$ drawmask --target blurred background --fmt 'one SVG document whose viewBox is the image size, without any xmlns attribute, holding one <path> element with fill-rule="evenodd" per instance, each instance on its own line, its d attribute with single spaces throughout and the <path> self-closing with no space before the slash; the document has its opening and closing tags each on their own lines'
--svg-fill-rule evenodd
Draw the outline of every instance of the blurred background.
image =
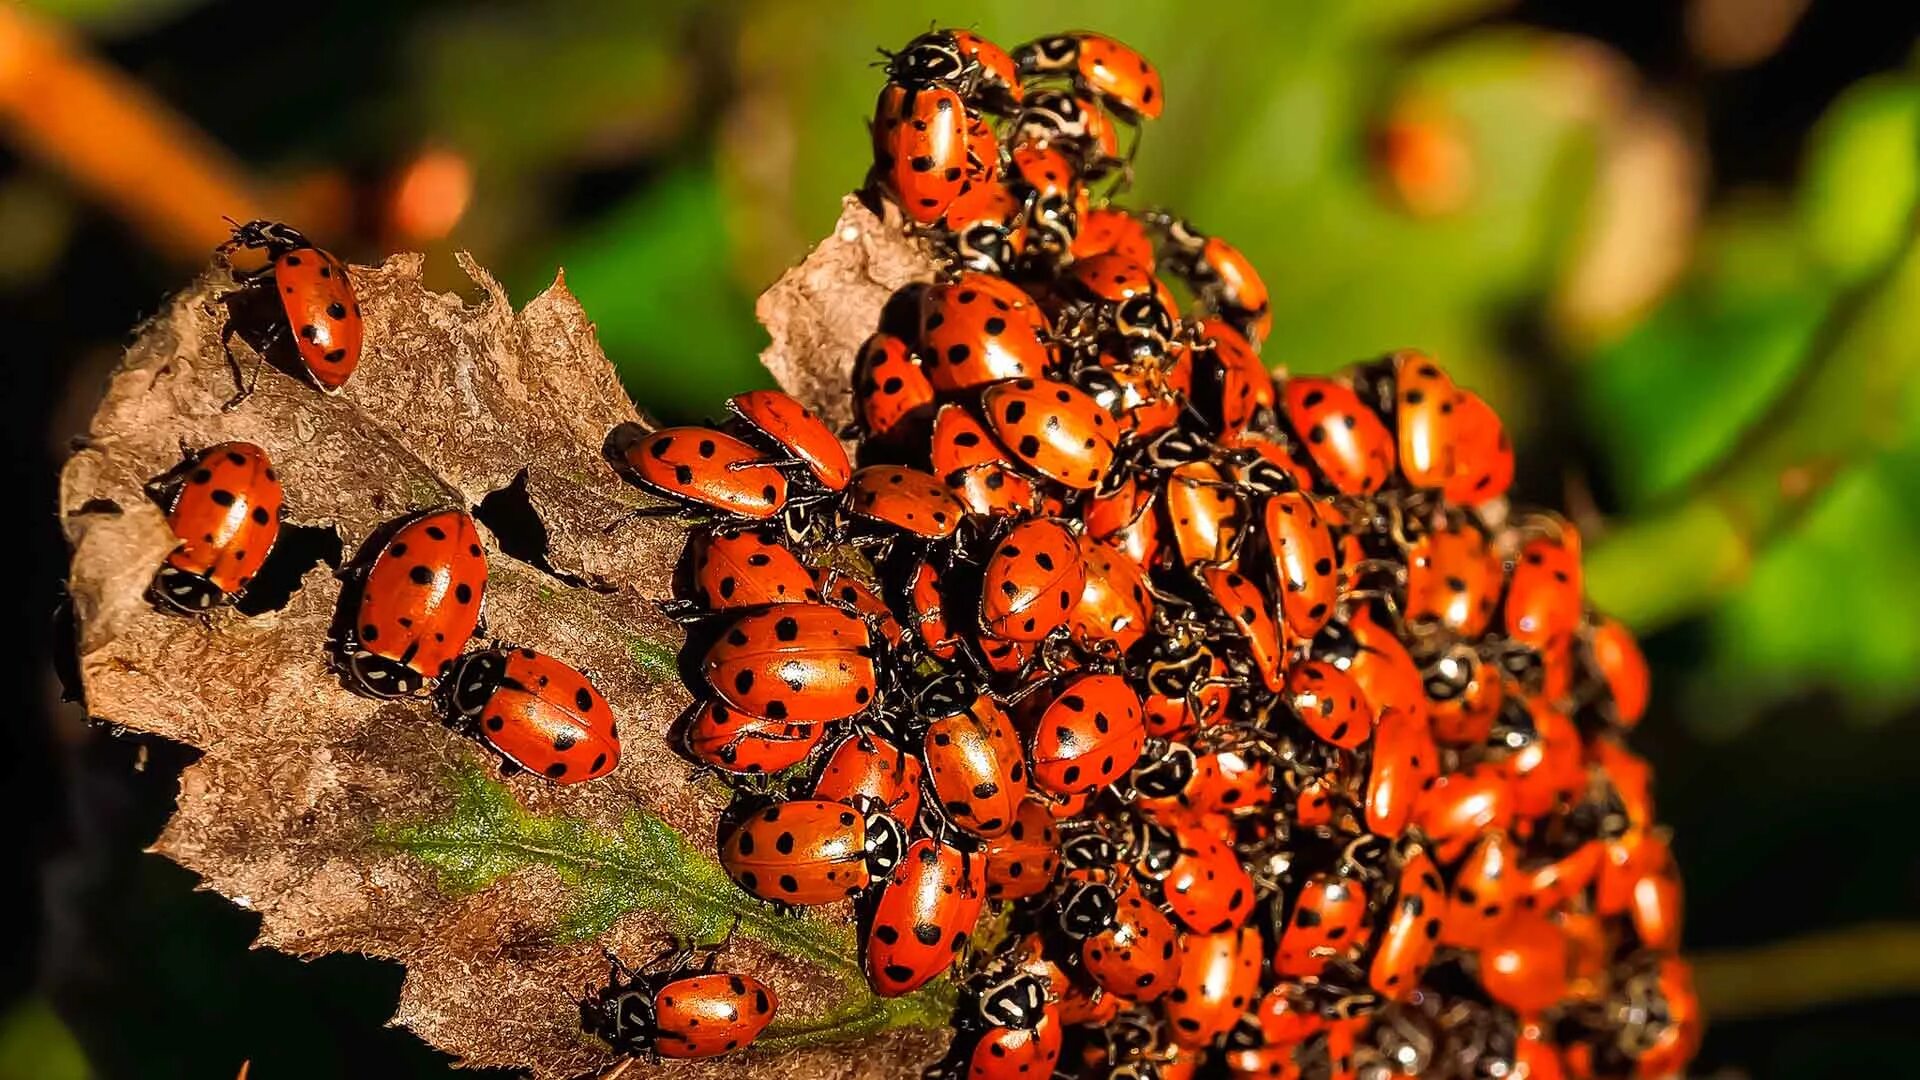
<svg viewBox="0 0 1920 1080">
<path fill-rule="evenodd" d="M 1704 1076 L 1916 1075 L 1920 1001 L 1920 435 L 1920 6 L 1797 0 L 1549 3 L 1538 0 L 1214 0 L 1206 4 L 1008 0 L 959 5 L 656 2 L 341 2 L 284 14 L 242 0 L 37 0 L 0 7 L 0 379 L 18 568 L 8 575 L 17 628 L 2 791 L 16 834 L 1 882 L 16 931 L 0 936 L 0 1077 L 230 1078 L 250 1058 L 253 1078 L 448 1075 L 447 1059 L 384 1023 L 401 973 L 356 956 L 305 962 L 248 947 L 256 922 L 144 848 L 166 820 L 187 750 L 90 726 L 78 704 L 63 704 L 56 471 L 130 329 L 195 272 L 231 217 L 283 216 L 355 262 L 426 249 L 438 285 L 462 287 L 449 253 L 469 248 L 524 301 L 564 267 L 639 403 L 670 419 L 712 412 L 725 394 L 764 383 L 752 298 L 826 229 L 865 168 L 876 55 L 937 21 L 974 27 L 1007 46 L 1049 30 L 1097 27 L 1138 47 L 1163 68 L 1170 105 L 1145 136 L 1132 205 L 1169 204 L 1246 250 L 1275 291 L 1269 360 L 1308 372 L 1419 344 L 1497 404 L 1521 446 L 1521 500 L 1565 507 L 1587 531 L 1592 593 L 1642 633 L 1656 671 L 1656 701 L 1635 742 L 1653 760 L 1688 887 L 1688 938 L 1712 1024 L 1695 1072 Z"/>
</svg>

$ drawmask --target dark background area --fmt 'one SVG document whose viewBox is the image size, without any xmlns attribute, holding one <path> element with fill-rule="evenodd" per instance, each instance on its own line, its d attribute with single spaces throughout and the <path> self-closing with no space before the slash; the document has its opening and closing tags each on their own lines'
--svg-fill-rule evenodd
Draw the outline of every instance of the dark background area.
<svg viewBox="0 0 1920 1080">
<path fill-rule="evenodd" d="M 833 193 L 858 183 L 871 47 L 905 40 L 928 16 L 859 4 L 826 28 L 767 45 L 807 15 L 784 5 L 674 6 L 642 16 L 595 5 L 344 4 L 297 16 L 298 34 L 261 43 L 271 21 L 257 3 L 45 4 L 41 7 L 260 173 L 279 201 L 308 208 L 350 259 L 424 245 L 445 275 L 452 247 L 471 246 L 525 297 L 564 262 L 641 403 L 674 417 L 755 380 L 751 295 L 833 218 Z M 7 817 L 21 824 L 1 882 L 17 928 L 0 939 L 0 1075 L 225 1078 L 251 1058 L 254 1078 L 445 1075 L 447 1059 L 385 1023 L 401 979 L 397 966 L 341 955 L 308 962 L 248 947 L 257 921 L 143 850 L 168 818 L 187 749 L 93 725 L 62 692 L 64 544 L 54 515 L 57 471 L 129 329 L 193 272 L 194 261 L 107 210 L 45 157 L 0 139 L 0 404 L 16 565 L 10 577 L 17 643 L 5 656 L 14 703 L 3 755 Z M 1920 1055 L 1920 958 L 1850 953 L 1851 930 L 1920 919 L 1920 853 L 1911 806 L 1920 792 L 1920 715 L 1913 706 L 1919 558 L 1908 538 L 1919 481 L 1899 440 L 1881 459 L 1851 463 L 1876 479 L 1865 494 L 1836 482 L 1832 522 L 1814 511 L 1778 536 L 1746 585 L 1680 611 L 1645 606 L 1657 696 L 1634 744 L 1657 765 L 1659 804 L 1687 877 L 1687 948 L 1700 954 L 1711 1025 L 1695 1073 L 1757 1076 L 1912 1075 Z M 1855 283 L 1836 273 L 1830 289 L 1764 264 L 1774 250 L 1757 242 L 1717 261 L 1698 255 L 1744 202 L 1874 201 L 1846 185 L 1808 196 L 1810 148 L 1836 131 L 1836 105 L 1865 80 L 1911 89 L 1920 11 L 1906 5 L 1815 3 L 1760 57 L 1730 65 L 1702 41 L 1699 10 L 1729 4 L 1453 4 L 1370 33 L 1369 64 L 1345 89 L 1360 128 L 1400 101 L 1401 73 L 1503 34 L 1594 47 L 1630 89 L 1592 113 L 1656 103 L 1699 163 L 1696 228 L 1677 243 L 1695 254 L 1631 315 L 1569 331 L 1547 287 L 1501 282 L 1471 304 L 1435 299 L 1437 336 L 1466 343 L 1463 380 L 1492 387 L 1507 414 L 1522 408 L 1520 501 L 1550 506 L 1590 496 L 1592 511 L 1625 517 L 1678 500 L 1790 396 L 1798 368 L 1755 390 L 1711 382 L 1740 375 L 1739 351 L 1754 345 L 1744 311 L 1674 330 L 1671 301 L 1713 273 L 1777 272 L 1817 306 Z M 1066 6 L 939 13 L 1010 44 L 1043 29 L 1084 23 L 1114 32 L 1165 63 L 1170 97 L 1209 93 L 1218 113 L 1260 106 L 1207 66 L 1201 45 L 1156 41 L 1161 15 Z M 1148 130 L 1141 187 L 1206 209 L 1269 275 L 1305 294 L 1314 256 L 1263 220 L 1282 211 L 1207 192 L 1213 157 L 1184 162 L 1174 135 Z M 584 118 L 494 120 L 502 89 L 478 73 L 514 48 L 555 52 L 610 33 L 661 76 L 594 75 L 568 91 Z M 1832 933 L 1817 963 L 1833 989 L 1770 1013 L 1736 995 L 1733 1017 L 1716 1017 L 1711 960 Z M 438 235 L 395 227 L 394 180 L 426 146 L 453 148 L 477 177 L 469 209 Z M 1690 475 L 1656 476 L 1622 441 L 1665 438 L 1696 409 L 1753 401 Z M 1312 46 L 1235 27 L 1247 5 L 1180 5 L 1195 38 L 1238 42 L 1224 66 Z M 1296 369 L 1329 368 L 1365 354 L 1345 347 L 1383 331 L 1350 311 L 1340 332 L 1290 322 L 1283 309 L 1273 345 L 1301 344 Z M 771 93 L 802 117 L 785 121 L 799 149 L 776 161 L 740 144 L 743 105 Z M 1364 256 L 1380 265 L 1460 237 L 1425 238 L 1432 214 L 1368 206 L 1395 223 Z M 1588 183 L 1545 184 L 1493 215 L 1594 204 L 1592 155 L 1577 170 Z M 1211 118 L 1198 136 L 1257 177 L 1264 138 Z M 1513 279 L 1556 277 L 1580 228 L 1548 224 L 1538 260 L 1511 267 Z M 1678 395 L 1650 355 L 1685 364 L 1718 347 L 1735 355 Z M 1375 200 L 1364 162 L 1317 183 L 1315 199 Z M 1886 159 L 1868 154 L 1835 167 L 1842 181 Z M 1604 363 L 1641 372 L 1618 385 L 1593 374 Z M 1654 399 L 1639 414 L 1612 408 L 1629 392 Z M 702 371 L 681 386 L 663 361 Z M 1479 159 L 1482 180 L 1502 164 L 1492 151 Z M 1665 332 L 1686 347 L 1646 344 Z"/>
</svg>

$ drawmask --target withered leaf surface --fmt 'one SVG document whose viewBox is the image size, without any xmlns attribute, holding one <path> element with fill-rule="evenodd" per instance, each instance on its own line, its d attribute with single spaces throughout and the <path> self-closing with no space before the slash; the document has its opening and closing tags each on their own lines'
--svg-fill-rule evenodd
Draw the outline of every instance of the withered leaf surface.
<svg viewBox="0 0 1920 1080">
<path fill-rule="evenodd" d="M 766 977 L 781 1000 L 777 1024 L 751 1053 L 702 1064 L 635 1062 L 626 1076 L 909 1077 L 942 1050 L 950 989 L 884 1003 L 863 990 L 847 907 L 782 918 L 731 886 L 712 855 L 725 788 L 690 780 L 691 769 L 666 743 L 667 728 L 689 699 L 674 666 L 682 631 L 658 612 L 685 535 L 672 520 L 624 516 L 653 500 L 621 482 L 602 456 L 608 430 L 638 416 L 597 344 L 590 320 L 560 280 L 517 313 L 494 278 L 462 256 L 479 301 L 423 288 L 420 255 L 355 270 L 368 341 L 359 371 L 340 396 L 325 396 L 280 370 L 264 369 L 252 396 L 223 412 L 236 384 L 223 334 L 237 321 L 229 272 L 212 269 L 140 329 L 61 480 L 82 686 L 92 716 L 204 750 L 182 777 L 178 810 L 154 848 L 201 875 L 206 887 L 261 915 L 260 942 L 301 956 L 346 950 L 399 960 L 408 970 L 395 1019 L 467 1065 L 518 1067 L 539 1078 L 598 1075 L 618 1060 L 578 1030 L 577 994 L 605 975 L 604 946 L 635 962 L 657 955 L 679 934 L 715 941 L 739 920 L 720 963 Z M 252 614 L 225 607 L 202 619 L 161 613 L 142 596 L 173 538 L 143 486 L 195 449 L 233 438 L 256 442 L 271 454 L 310 551 L 351 558 L 375 528 L 413 509 L 451 504 L 478 511 L 489 564 L 486 635 L 539 648 L 590 672 L 616 710 L 625 753 L 608 778 L 564 789 L 524 773 L 502 778 L 492 753 L 444 724 L 427 701 L 380 702 L 349 691 L 329 665 L 327 638 L 342 588 L 331 564 L 313 559 L 284 605 Z M 777 378 L 833 417 L 845 419 L 850 358 L 892 287 L 932 271 L 919 248 L 851 202 L 833 235 L 760 303 L 774 341 L 765 358 Z M 247 376 L 262 362 L 242 333 L 229 344 Z"/>
</svg>

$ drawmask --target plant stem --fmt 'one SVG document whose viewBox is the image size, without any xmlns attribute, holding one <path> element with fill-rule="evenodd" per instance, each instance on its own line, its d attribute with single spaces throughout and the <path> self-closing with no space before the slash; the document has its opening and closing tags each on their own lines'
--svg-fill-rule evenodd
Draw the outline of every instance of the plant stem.
<svg viewBox="0 0 1920 1080">
<path fill-rule="evenodd" d="M 1904 312 L 1920 292 L 1920 230 L 1910 225 L 1905 243 L 1882 271 L 1836 302 L 1799 377 L 1714 472 L 1705 477 L 1686 499 L 1624 522 L 1594 540 L 1586 556 L 1586 581 L 1594 603 L 1643 633 L 1702 612 L 1744 581 L 1757 554 L 1794 524 L 1845 468 L 1892 447 L 1903 434 L 1908 384 L 1920 376 L 1920 345 Z"/>
<path fill-rule="evenodd" d="M 1920 925 L 1884 924 L 1855 927 L 1745 949 L 1691 955 L 1698 991 L 1710 1020 L 1767 1016 L 1850 1000 L 1920 993 Z"/>
</svg>

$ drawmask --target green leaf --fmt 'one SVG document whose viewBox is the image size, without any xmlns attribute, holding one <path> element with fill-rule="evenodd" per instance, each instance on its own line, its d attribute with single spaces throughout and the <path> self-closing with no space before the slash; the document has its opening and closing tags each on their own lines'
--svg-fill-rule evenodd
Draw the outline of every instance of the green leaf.
<svg viewBox="0 0 1920 1080">
<path fill-rule="evenodd" d="M 1830 109 L 1813 134 L 1798 207 L 1802 226 L 1813 253 L 1842 281 L 1858 280 L 1884 263 L 1905 239 L 1920 191 L 1920 86 L 1911 77 L 1891 75 L 1864 80 L 1848 89 Z"/>
<path fill-rule="evenodd" d="M 573 906 L 560 916 L 555 936 L 564 942 L 597 939 L 628 913 L 642 909 L 664 920 L 673 934 L 691 942 L 714 942 L 730 932 L 817 968 L 844 987 L 844 996 L 823 1015 L 782 1018 L 761 1041 L 775 1049 L 840 1042 L 901 1026 L 939 1027 L 947 1023 L 954 1000 L 954 989 L 943 981 L 904 998 L 880 999 L 867 990 L 858 960 L 858 944 L 850 928 L 817 918 L 783 916 L 737 887 L 721 865 L 656 814 L 637 809 L 614 834 L 563 818 L 532 815 L 519 805 L 508 788 L 474 768 L 462 768 L 449 778 L 456 800 L 446 817 L 377 828 L 375 843 L 407 853 L 432 868 L 441 889 L 456 895 L 472 894 L 517 871 L 534 867 L 551 868 L 573 892 Z"/>
<path fill-rule="evenodd" d="M 93 1074 L 84 1053 L 72 1034 L 46 1001 L 39 998 L 25 998 L 14 1005 L 0 1020 L 0 1080 L 85 1080 Z"/>
</svg>

